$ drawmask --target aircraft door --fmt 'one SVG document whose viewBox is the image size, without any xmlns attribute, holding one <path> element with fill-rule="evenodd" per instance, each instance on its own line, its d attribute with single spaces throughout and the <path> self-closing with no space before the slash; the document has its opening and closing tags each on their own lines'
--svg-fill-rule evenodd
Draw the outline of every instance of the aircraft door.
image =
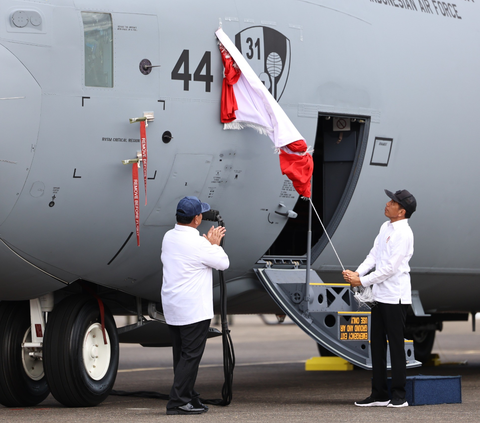
<svg viewBox="0 0 480 423">
<path fill-rule="evenodd" d="M 323 220 L 325 225 L 329 224 L 340 202 L 349 178 L 355 157 L 357 145 L 357 137 L 358 131 L 352 130 L 351 123 L 349 118 L 333 118 L 326 122 L 331 122 L 332 126 L 324 125 L 322 129 L 323 134 L 323 161 L 321 164 L 323 171 L 321 186 L 323 193 Z"/>
<path fill-rule="evenodd" d="M 35 151 L 40 123 L 41 97 L 41 88 L 29 72 L 17 58 L 4 47 L 0 46 L 1 79 L 0 90 L 0 219 L 0 225 L 5 221 L 15 205 L 23 188 L 31 166 Z M 31 186 L 31 196 L 42 196 L 44 188 L 43 184 L 39 183 Z"/>
<path fill-rule="evenodd" d="M 356 183 L 361 171 L 361 165 L 367 144 L 368 134 L 368 119 L 360 116 L 335 116 L 318 114 L 317 131 L 313 157 L 315 165 L 312 189 L 312 199 L 323 223 L 329 229 L 329 236 L 333 235 L 353 193 Z M 279 256 L 303 256 L 306 252 L 306 248 L 308 213 L 308 202 L 298 201 L 294 209 L 298 215 L 298 219 L 290 219 L 280 235 L 268 251 L 266 255 Z M 314 261 L 326 245 L 327 240 L 319 220 L 315 218 L 312 221 L 312 244 Z"/>
</svg>

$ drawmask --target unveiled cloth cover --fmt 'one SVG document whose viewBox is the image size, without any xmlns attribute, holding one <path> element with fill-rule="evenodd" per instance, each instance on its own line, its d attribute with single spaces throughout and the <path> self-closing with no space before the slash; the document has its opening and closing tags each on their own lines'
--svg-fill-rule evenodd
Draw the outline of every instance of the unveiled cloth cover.
<svg viewBox="0 0 480 423">
<path fill-rule="evenodd" d="M 313 171 L 313 159 L 303 138 L 280 106 L 227 35 L 220 29 L 215 33 L 220 42 L 220 49 L 225 70 L 225 75 L 222 88 L 221 121 L 226 129 L 242 129 L 247 126 L 255 129 L 259 132 L 269 136 L 280 153 L 280 164 L 282 172 L 291 180 L 297 192 L 301 195 L 309 198 L 312 194 L 310 184 Z"/>
</svg>

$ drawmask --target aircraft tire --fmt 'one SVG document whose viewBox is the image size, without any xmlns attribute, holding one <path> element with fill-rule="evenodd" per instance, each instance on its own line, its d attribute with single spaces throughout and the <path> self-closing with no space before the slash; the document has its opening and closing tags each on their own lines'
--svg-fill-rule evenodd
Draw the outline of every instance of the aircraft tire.
<svg viewBox="0 0 480 423">
<path fill-rule="evenodd" d="M 319 354 L 322 357 L 335 357 L 335 354 L 330 351 L 318 343 L 317 342 L 317 346 Z"/>
<path fill-rule="evenodd" d="M 414 349 L 415 359 L 419 361 L 424 362 L 428 361 L 431 355 L 435 338 L 436 332 L 435 330 L 424 330 L 422 331 L 413 332 L 412 336 L 414 343 Z"/>
<path fill-rule="evenodd" d="M 30 333 L 30 311 L 28 302 L 15 302 L 1 301 L 0 306 L 0 403 L 7 407 L 17 407 L 34 406 L 42 402 L 49 394 L 49 390 L 41 361 L 30 358 L 27 350 L 22 349 L 22 343 L 31 340 Z"/>
<path fill-rule="evenodd" d="M 96 406 L 105 400 L 112 390 L 117 374 L 119 355 L 119 346 L 116 326 L 110 311 L 105 307 L 105 329 L 107 336 L 107 345 L 105 345 L 101 328 L 101 320 L 98 302 L 93 297 L 73 295 L 64 300 L 55 307 L 49 318 L 44 341 L 44 352 L 45 372 L 50 389 L 55 399 L 65 406 L 74 407 L 83 407 Z"/>
</svg>

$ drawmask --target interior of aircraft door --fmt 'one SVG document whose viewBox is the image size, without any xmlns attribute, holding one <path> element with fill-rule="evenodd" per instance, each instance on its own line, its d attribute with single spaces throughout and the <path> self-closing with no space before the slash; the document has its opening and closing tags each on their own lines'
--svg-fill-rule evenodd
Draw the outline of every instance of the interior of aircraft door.
<svg viewBox="0 0 480 423">
<path fill-rule="evenodd" d="M 341 219 L 352 196 L 361 170 L 367 142 L 370 119 L 368 117 L 324 114 L 318 113 L 317 128 L 313 154 L 314 166 L 312 189 L 312 200 L 329 235 L 332 236 Z M 299 199 L 293 211 L 299 215 L 296 219 L 290 219 L 277 239 L 267 252 L 265 258 L 272 256 L 286 256 L 303 257 L 306 253 L 306 244 L 308 224 L 308 202 Z M 315 218 L 312 223 L 312 243 L 313 251 L 312 262 L 316 259 L 328 242 L 319 221 Z"/>
</svg>

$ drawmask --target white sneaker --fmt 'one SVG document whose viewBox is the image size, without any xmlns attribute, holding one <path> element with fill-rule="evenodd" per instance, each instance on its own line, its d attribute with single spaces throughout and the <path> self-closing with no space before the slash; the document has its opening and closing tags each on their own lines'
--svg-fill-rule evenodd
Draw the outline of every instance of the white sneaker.
<svg viewBox="0 0 480 423">
<path fill-rule="evenodd" d="M 407 401 L 401 400 L 392 400 L 388 403 L 387 407 L 393 407 L 397 408 L 404 407 L 408 407 L 409 405 Z"/>
<path fill-rule="evenodd" d="M 389 400 L 377 400 L 369 396 L 365 399 L 354 403 L 356 406 L 365 407 L 379 407 L 383 406 L 383 407 L 387 406 L 390 402 Z"/>
</svg>

